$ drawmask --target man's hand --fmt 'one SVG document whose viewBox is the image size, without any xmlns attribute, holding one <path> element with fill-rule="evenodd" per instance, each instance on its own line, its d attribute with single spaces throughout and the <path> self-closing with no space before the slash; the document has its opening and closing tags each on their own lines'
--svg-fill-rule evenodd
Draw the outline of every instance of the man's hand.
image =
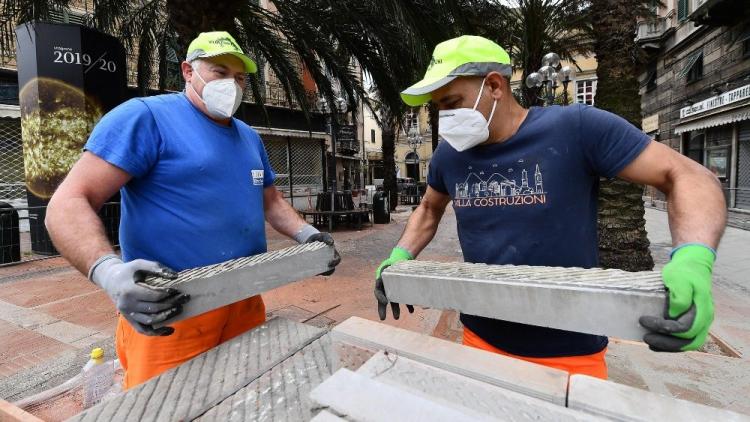
<svg viewBox="0 0 750 422">
<path fill-rule="evenodd" d="M 671 261 L 663 268 L 662 275 L 665 286 L 668 290 L 667 310 L 664 317 L 644 316 L 640 317 L 640 324 L 652 332 L 644 336 L 644 340 L 652 350 L 674 352 L 696 350 L 704 344 L 714 317 L 714 310 L 711 291 L 711 282 L 712 268 L 715 258 L 713 250 L 703 245 L 695 244 L 688 244 L 674 250 Z"/>
<path fill-rule="evenodd" d="M 155 289 L 137 283 L 141 282 L 148 276 L 155 276 L 173 279 L 177 276 L 175 272 L 155 262 L 140 259 L 125 263 L 119 258 L 113 255 L 100 258 L 91 268 L 89 278 L 106 292 L 114 303 L 121 314 L 139 333 L 151 336 L 166 336 L 173 333 L 174 329 L 170 327 L 153 328 L 153 324 L 159 323 L 177 315 L 182 312 L 182 306 L 189 301 L 190 297 L 174 289 Z"/>
<path fill-rule="evenodd" d="M 400 247 L 395 247 L 392 251 L 390 257 L 381 263 L 376 272 L 376 278 L 374 294 L 378 302 L 378 311 L 380 320 L 385 320 L 387 313 L 387 306 L 389 302 L 385 293 L 382 277 L 382 271 L 395 263 L 414 259 L 410 252 Z M 393 319 L 398 320 L 400 316 L 400 307 L 398 303 L 390 302 L 392 311 Z M 406 305 L 409 312 L 413 314 L 414 310 L 412 305 Z"/>
<path fill-rule="evenodd" d="M 332 236 L 328 233 L 324 232 L 319 232 L 311 235 L 302 243 L 309 243 L 318 241 L 328 244 L 326 245 L 334 246 L 334 240 Z M 319 275 L 328 276 L 333 274 L 337 265 L 341 262 L 341 257 L 337 250 L 334 247 L 334 258 L 327 264 L 330 270 Z"/>
</svg>

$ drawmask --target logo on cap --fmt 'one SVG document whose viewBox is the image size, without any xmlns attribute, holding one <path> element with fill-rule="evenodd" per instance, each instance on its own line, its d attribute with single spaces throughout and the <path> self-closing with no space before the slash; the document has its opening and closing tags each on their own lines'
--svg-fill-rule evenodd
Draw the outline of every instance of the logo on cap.
<svg viewBox="0 0 750 422">
<path fill-rule="evenodd" d="M 208 41 L 210 45 L 211 44 L 214 44 L 219 46 L 220 47 L 228 46 L 238 51 L 240 51 L 240 47 L 231 39 L 227 37 L 224 37 L 220 38 Z"/>
<path fill-rule="evenodd" d="M 437 64 L 441 64 L 443 61 L 442 59 L 438 59 L 433 56 L 428 67 L 428 70 Z"/>
</svg>

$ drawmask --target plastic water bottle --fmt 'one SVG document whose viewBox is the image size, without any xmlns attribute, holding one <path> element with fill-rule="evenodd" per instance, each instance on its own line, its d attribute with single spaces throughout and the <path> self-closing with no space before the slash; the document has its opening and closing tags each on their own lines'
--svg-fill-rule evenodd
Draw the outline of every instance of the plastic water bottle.
<svg viewBox="0 0 750 422">
<path fill-rule="evenodd" d="M 114 380 L 114 368 L 111 361 L 105 362 L 103 349 L 99 348 L 94 348 L 90 355 L 90 359 L 82 369 L 83 401 L 84 408 L 89 408 L 99 403 L 104 396 L 112 387 Z"/>
</svg>

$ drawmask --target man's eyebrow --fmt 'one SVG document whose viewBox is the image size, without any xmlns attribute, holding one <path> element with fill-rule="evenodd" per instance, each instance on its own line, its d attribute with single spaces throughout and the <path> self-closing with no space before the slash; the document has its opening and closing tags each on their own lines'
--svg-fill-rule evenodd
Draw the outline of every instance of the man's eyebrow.
<svg viewBox="0 0 750 422">
<path fill-rule="evenodd" d="M 213 66 L 212 70 L 227 70 L 228 68 L 227 66 L 222 64 L 216 63 L 214 63 Z"/>
</svg>

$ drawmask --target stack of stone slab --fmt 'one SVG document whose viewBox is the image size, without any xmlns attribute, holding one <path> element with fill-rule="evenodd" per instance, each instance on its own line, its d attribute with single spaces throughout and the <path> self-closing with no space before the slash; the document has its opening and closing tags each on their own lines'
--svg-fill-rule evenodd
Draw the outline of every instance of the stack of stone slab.
<svg viewBox="0 0 750 422">
<path fill-rule="evenodd" d="M 179 272 L 177 278 L 172 280 L 159 277 L 149 277 L 143 283 L 154 288 L 173 288 L 190 295 L 191 299 L 183 308 L 182 312 L 176 317 L 156 326 L 168 325 L 256 295 L 295 281 L 320 274 L 328 270 L 328 264 L 334 257 L 334 248 L 322 242 L 312 242 L 279 250 L 231 260 L 216 264 L 187 270 Z"/>
<path fill-rule="evenodd" d="M 545 420 L 568 421 L 628 420 L 736 421 L 749 419 L 737 414 L 660 396 L 588 377 L 573 376 L 568 394 L 568 373 L 354 317 L 347 320 L 328 333 L 318 328 L 276 318 L 77 416 L 73 421 L 240 421 L 394 421 Z"/>
<path fill-rule="evenodd" d="M 539 326 L 640 341 L 647 331 L 638 322 L 640 316 L 647 315 L 661 316 L 664 312 L 666 295 L 660 273 L 654 271 L 632 272 L 610 269 L 594 269 L 571 268 L 408 261 L 398 263 L 386 269 L 382 276 L 387 297 L 392 301 L 441 309 L 452 309 L 468 314 Z"/>
</svg>

